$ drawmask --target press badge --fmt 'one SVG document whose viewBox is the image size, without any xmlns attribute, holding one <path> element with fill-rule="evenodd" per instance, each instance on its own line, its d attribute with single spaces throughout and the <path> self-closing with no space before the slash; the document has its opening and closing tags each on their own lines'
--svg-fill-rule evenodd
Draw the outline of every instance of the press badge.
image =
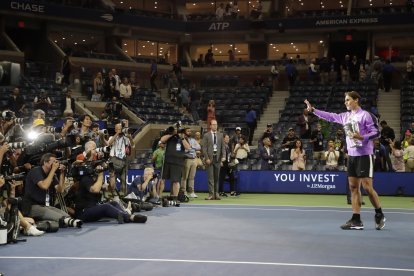
<svg viewBox="0 0 414 276">
<path fill-rule="evenodd" d="M 179 141 L 176 145 L 176 151 L 181 151 L 181 144 Z"/>
<path fill-rule="evenodd" d="M 323 144 L 323 142 L 321 140 L 319 143 L 319 146 L 322 146 Z"/>
<path fill-rule="evenodd" d="M 50 197 L 48 193 L 47 191 L 45 201 L 45 206 L 49 207 L 50 205 Z"/>
<path fill-rule="evenodd" d="M 217 152 L 217 144 L 214 144 L 213 147 L 213 151 L 216 152 Z"/>
</svg>

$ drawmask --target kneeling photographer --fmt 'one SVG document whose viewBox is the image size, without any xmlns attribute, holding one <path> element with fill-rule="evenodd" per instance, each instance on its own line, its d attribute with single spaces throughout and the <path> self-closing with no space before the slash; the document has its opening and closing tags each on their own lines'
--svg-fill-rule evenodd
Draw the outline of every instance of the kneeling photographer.
<svg viewBox="0 0 414 276">
<path fill-rule="evenodd" d="M 180 182 L 184 165 L 185 155 L 185 150 L 190 150 L 191 146 L 185 138 L 185 129 L 181 129 L 181 122 L 177 122 L 174 126 L 169 127 L 159 141 L 166 144 L 166 147 L 164 161 L 162 172 L 162 179 L 170 179 L 171 185 L 170 193 L 174 200 L 176 200 L 179 192 L 180 186 Z"/>
<path fill-rule="evenodd" d="M 157 184 L 159 177 L 155 172 L 153 168 L 148 167 L 144 169 L 143 176 L 134 178 L 132 185 L 132 191 L 137 195 L 141 202 L 145 202 L 147 201 L 154 204 L 159 204 L 159 196 L 157 192 Z"/>
<path fill-rule="evenodd" d="M 109 168 L 110 179 L 111 185 L 115 186 L 115 173 L 110 164 L 106 165 L 103 159 L 101 163 L 96 162 L 97 151 L 96 153 L 96 143 L 93 141 L 88 141 L 85 145 L 85 152 L 88 152 L 86 159 L 78 164 L 78 174 L 73 176 L 79 178 L 79 185 L 75 201 L 75 209 L 76 217 L 86 222 L 91 222 L 99 220 L 106 217 L 117 219 L 119 223 L 128 222 L 145 223 L 148 217 L 137 214 L 130 214 L 118 203 L 114 201 L 103 203 L 100 202 L 102 197 L 101 192 L 103 188 L 104 180 L 104 170 Z M 99 164 L 95 167 L 90 168 L 91 164 Z"/>
</svg>

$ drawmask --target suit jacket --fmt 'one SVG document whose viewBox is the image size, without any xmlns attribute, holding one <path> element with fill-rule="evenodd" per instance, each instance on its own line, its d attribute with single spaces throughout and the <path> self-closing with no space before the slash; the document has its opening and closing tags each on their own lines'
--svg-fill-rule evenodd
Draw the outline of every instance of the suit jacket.
<svg viewBox="0 0 414 276">
<path fill-rule="evenodd" d="M 267 151 L 264 146 L 260 148 L 261 166 L 261 170 L 273 170 L 274 168 L 274 166 L 273 166 L 275 162 L 274 161 L 276 158 L 276 150 L 273 148 L 271 146 L 269 151 L 270 153 L 269 155 Z M 269 164 L 269 160 L 273 161 L 273 163 Z"/>
<path fill-rule="evenodd" d="M 306 129 L 306 122 L 303 114 L 299 116 L 297 121 L 297 125 L 300 126 L 300 134 L 301 136 L 305 134 L 308 131 L 310 135 L 312 125 L 313 123 L 313 119 L 309 113 L 308 118 L 308 129 Z"/>
<path fill-rule="evenodd" d="M 201 148 L 204 156 L 204 160 L 210 159 L 212 161 L 214 160 L 213 155 L 213 144 L 214 146 L 213 136 L 211 131 L 205 133 L 203 137 Z M 216 140 L 217 146 L 217 160 L 220 162 L 222 158 L 225 158 L 225 145 L 223 139 L 223 134 L 218 132 L 216 132 L 216 136 L 217 142 Z"/>
</svg>

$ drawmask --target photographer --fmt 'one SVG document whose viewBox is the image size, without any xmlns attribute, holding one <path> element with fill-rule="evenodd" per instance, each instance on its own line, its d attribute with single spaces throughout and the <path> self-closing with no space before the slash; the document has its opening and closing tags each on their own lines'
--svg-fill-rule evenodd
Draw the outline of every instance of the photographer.
<svg viewBox="0 0 414 276">
<path fill-rule="evenodd" d="M 92 136 L 91 126 L 92 124 L 92 119 L 90 115 L 86 114 L 80 116 L 79 120 L 80 126 L 79 128 L 74 127 L 70 133 L 71 134 L 79 134 L 82 140 L 82 144 L 83 144 L 88 141 L 89 141 Z"/>
<path fill-rule="evenodd" d="M 328 147 L 327 152 L 326 150 L 324 154 L 324 158 L 326 161 L 326 170 L 329 171 L 334 171 L 338 169 L 338 161 L 340 156 L 340 152 L 335 148 L 335 144 L 333 140 L 329 140 L 328 143 Z"/>
<path fill-rule="evenodd" d="M 181 122 L 177 122 L 174 126 L 169 127 L 159 141 L 166 144 L 164 163 L 162 171 L 162 179 L 170 179 L 171 183 L 171 188 L 170 192 L 174 200 L 178 195 L 180 184 L 181 176 L 184 165 L 184 154 L 185 150 L 189 150 L 191 147 L 187 140 L 185 138 L 184 129 L 180 129 L 181 127 Z"/>
<path fill-rule="evenodd" d="M 181 189 L 186 195 L 187 189 L 187 181 L 188 179 L 189 197 L 192 198 L 198 198 L 194 191 L 194 181 L 196 173 L 197 167 L 197 162 L 196 158 L 197 156 L 196 152 L 201 150 L 201 146 L 192 136 L 192 130 L 189 128 L 185 128 L 184 133 L 184 138 L 190 145 L 190 149 L 185 150 L 185 158 L 181 181 Z"/>
<path fill-rule="evenodd" d="M 12 94 L 8 100 L 7 107 L 12 111 L 18 116 L 21 116 L 23 113 L 26 106 L 23 98 L 20 94 L 20 91 L 18 87 L 15 87 Z"/>
<path fill-rule="evenodd" d="M 109 132 L 105 129 L 100 130 L 99 127 L 100 126 L 96 123 L 92 123 L 91 127 L 92 133 L 92 135 L 91 139 L 96 142 L 97 147 L 101 147 L 108 146 L 109 144 L 107 139 L 108 133 Z"/>
<path fill-rule="evenodd" d="M 118 100 L 116 96 L 112 97 L 112 101 L 107 103 L 105 107 L 104 111 L 101 116 L 103 118 L 101 119 L 105 119 L 109 122 L 113 122 L 119 120 L 121 115 L 122 107 L 122 105 Z"/>
<path fill-rule="evenodd" d="M 0 217 L 5 217 L 6 212 L 10 212 L 11 205 L 9 202 L 8 198 L 15 198 L 15 190 L 17 185 L 15 181 L 11 181 L 7 187 L 5 179 L 3 175 L 0 175 Z M 39 230 L 33 225 L 34 221 L 32 218 L 24 218 L 20 211 L 18 211 L 19 221 L 19 226 L 23 228 L 24 234 L 28 236 L 39 236 L 44 234 L 44 232 Z"/>
<path fill-rule="evenodd" d="M 127 158 L 131 153 L 131 149 L 135 147 L 131 134 L 128 133 L 128 122 L 124 120 L 124 123 L 120 123 L 115 125 L 115 135 L 110 137 L 108 143 L 111 147 L 110 154 L 110 161 L 114 164 L 115 172 L 117 176 L 121 181 L 121 193 L 126 196 L 127 192 L 126 182 L 127 170 Z M 125 128 L 122 128 L 124 124 Z"/>
<path fill-rule="evenodd" d="M 132 183 L 133 189 L 135 188 L 137 189 L 136 193 L 139 199 L 143 202 L 147 201 L 151 203 L 158 204 L 159 204 L 159 196 L 157 192 L 157 188 L 156 185 L 158 181 L 158 177 L 159 177 L 155 172 L 153 168 L 148 167 L 144 169 L 144 172 L 142 177 L 136 177 Z"/>
<path fill-rule="evenodd" d="M 100 203 L 104 180 L 104 171 L 102 166 L 98 164 L 93 174 L 88 174 L 80 176 L 79 186 L 75 201 L 75 209 L 76 217 L 86 222 L 90 222 L 97 221 L 105 217 L 113 218 L 118 220 L 118 223 L 130 222 L 141 223 L 145 223 L 148 217 L 140 215 L 127 213 L 117 202 L 113 201 L 104 203 Z M 85 145 L 85 151 L 89 153 L 87 159 L 84 161 L 92 161 L 97 159 L 96 144 L 92 141 L 88 141 Z M 115 185 L 115 171 L 109 171 L 111 185 Z"/>
<path fill-rule="evenodd" d="M 42 165 L 32 168 L 26 177 L 25 191 L 25 195 L 23 199 L 23 214 L 34 218 L 37 220 L 49 220 L 59 222 L 59 227 L 71 226 L 80 228 L 83 225 L 81 220 L 71 218 L 67 213 L 57 208 L 52 206 L 54 202 L 57 193 L 61 193 L 64 191 L 65 173 L 65 166 L 57 162 L 55 154 L 47 153 L 41 157 L 40 164 Z M 59 179 L 57 178 L 56 173 L 58 172 Z"/>
<path fill-rule="evenodd" d="M 36 96 L 34 99 L 34 106 L 36 109 L 40 109 L 46 112 L 48 109 L 52 104 L 51 100 L 50 99 L 47 95 L 47 92 L 43 89 L 41 89 L 40 92 L 39 96 Z"/>
</svg>

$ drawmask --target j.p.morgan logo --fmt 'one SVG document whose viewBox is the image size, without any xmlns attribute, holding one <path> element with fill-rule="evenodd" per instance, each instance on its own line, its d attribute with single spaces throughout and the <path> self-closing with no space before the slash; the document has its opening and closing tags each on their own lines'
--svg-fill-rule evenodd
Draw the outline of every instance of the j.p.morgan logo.
<svg viewBox="0 0 414 276">
<path fill-rule="evenodd" d="M 100 18 L 102 18 L 107 21 L 110 22 L 114 21 L 113 20 L 113 15 L 111 14 L 104 14 L 100 16 L 102 17 Z"/>
<path fill-rule="evenodd" d="M 301 183 L 306 184 L 306 187 L 310 189 L 322 189 L 327 190 L 336 189 L 336 185 L 335 183 L 339 175 L 338 174 L 320 173 L 275 173 L 274 175 L 276 182 L 284 182 L 288 183 L 290 182 Z"/>
</svg>

